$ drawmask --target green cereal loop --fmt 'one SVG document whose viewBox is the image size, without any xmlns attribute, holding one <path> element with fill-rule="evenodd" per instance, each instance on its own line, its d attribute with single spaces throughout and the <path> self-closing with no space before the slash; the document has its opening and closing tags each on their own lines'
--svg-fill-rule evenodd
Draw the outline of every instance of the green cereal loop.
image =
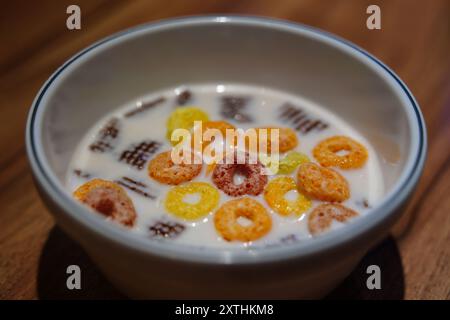
<svg viewBox="0 0 450 320">
<path fill-rule="evenodd" d="M 289 174 L 293 172 L 299 165 L 303 163 L 310 162 L 310 159 L 304 154 L 299 152 L 293 151 L 287 154 L 284 158 L 280 160 L 279 165 L 278 173 L 281 174 Z"/>
</svg>

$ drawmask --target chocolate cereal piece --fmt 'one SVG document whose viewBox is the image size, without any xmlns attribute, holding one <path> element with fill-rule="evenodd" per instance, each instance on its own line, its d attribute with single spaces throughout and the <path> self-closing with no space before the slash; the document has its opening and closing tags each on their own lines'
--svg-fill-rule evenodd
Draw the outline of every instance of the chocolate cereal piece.
<svg viewBox="0 0 450 320">
<path fill-rule="evenodd" d="M 356 200 L 355 204 L 366 209 L 372 208 L 371 207 L 371 205 L 370 205 L 368 200 L 365 198 L 362 199 L 357 201 Z"/>
<path fill-rule="evenodd" d="M 300 239 L 297 235 L 293 234 L 289 234 L 287 235 L 282 237 L 273 242 L 270 243 L 265 246 L 267 248 L 281 247 L 283 246 L 290 245 L 296 243 L 300 241 Z"/>
<path fill-rule="evenodd" d="M 132 117 L 156 106 L 162 103 L 166 100 L 164 97 L 161 97 L 151 101 L 138 102 L 137 107 L 125 113 L 124 116 L 127 118 Z"/>
<path fill-rule="evenodd" d="M 151 238 L 161 239 L 162 238 L 174 238 L 178 236 L 184 231 L 186 227 L 182 224 L 177 222 L 169 221 L 158 221 L 149 227 L 150 235 Z"/>
<path fill-rule="evenodd" d="M 298 237 L 294 234 L 290 234 L 286 236 L 285 236 L 280 239 L 280 243 L 283 244 L 290 244 L 295 243 L 300 241 Z"/>
<path fill-rule="evenodd" d="M 253 121 L 252 117 L 245 113 L 247 105 L 250 99 L 249 97 L 235 96 L 223 96 L 221 100 L 222 104 L 221 105 L 221 114 L 224 118 L 231 119 L 238 122 L 243 123 L 249 122 Z"/>
<path fill-rule="evenodd" d="M 285 103 L 281 108 L 280 119 L 287 122 L 297 131 L 301 133 L 306 134 L 314 130 L 317 131 L 321 131 L 327 128 L 328 124 L 323 122 L 319 119 L 314 119 L 302 109 L 293 105 L 289 103 Z"/>
<path fill-rule="evenodd" d="M 118 161 L 124 162 L 133 167 L 139 170 L 143 169 L 150 156 L 158 150 L 161 145 L 158 141 L 147 140 L 131 147 L 130 149 L 123 151 Z"/>
<path fill-rule="evenodd" d="M 177 105 L 181 106 L 185 105 L 192 99 L 192 95 L 191 91 L 187 90 L 183 90 L 183 91 L 178 94 L 177 93 L 176 101 Z"/>
<path fill-rule="evenodd" d="M 88 178 L 92 175 L 89 173 L 85 172 L 80 169 L 77 169 L 73 170 L 73 173 L 77 176 L 81 178 Z"/>
<path fill-rule="evenodd" d="M 125 176 L 118 180 L 116 180 L 116 183 L 140 195 L 147 198 L 151 199 L 155 199 L 157 197 L 154 195 L 149 191 L 148 186 L 144 183 L 131 178 Z"/>
<path fill-rule="evenodd" d="M 363 202 L 363 206 L 366 208 L 370 208 L 371 206 L 370 207 L 369 203 L 367 199 L 364 199 Z"/>
<path fill-rule="evenodd" d="M 113 150 L 115 146 L 115 142 L 118 137 L 120 131 L 119 122 L 118 118 L 113 118 L 108 121 L 106 125 L 101 129 L 97 135 L 95 141 L 88 147 L 91 151 L 100 153 L 107 152 Z"/>
</svg>

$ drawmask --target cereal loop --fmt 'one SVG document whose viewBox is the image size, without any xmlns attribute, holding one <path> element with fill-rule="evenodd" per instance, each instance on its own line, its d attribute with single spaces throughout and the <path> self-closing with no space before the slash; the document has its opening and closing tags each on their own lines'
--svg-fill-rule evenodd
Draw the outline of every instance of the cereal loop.
<svg viewBox="0 0 450 320">
<path fill-rule="evenodd" d="M 172 141 L 171 138 L 172 132 L 177 129 L 185 129 L 190 130 L 193 126 L 195 121 L 208 121 L 208 116 L 205 112 L 200 109 L 196 107 L 182 107 L 176 109 L 172 112 L 167 120 L 167 132 L 166 136 L 173 145 L 177 144 L 180 141 Z"/>
<path fill-rule="evenodd" d="M 278 174 L 289 174 L 293 172 L 299 165 L 303 163 L 310 162 L 310 159 L 305 154 L 294 151 L 287 153 L 287 155 L 282 159 L 281 159 L 279 163 Z"/>
<path fill-rule="evenodd" d="M 320 167 L 319 165 L 309 162 L 309 163 L 300 164 L 297 175 L 299 190 L 308 196 L 319 200 L 331 202 L 341 202 L 349 198 L 350 192 L 348 183 L 344 177 L 332 169 Z"/>
<path fill-rule="evenodd" d="M 219 199 L 219 192 L 214 187 L 207 183 L 203 182 L 192 182 L 184 185 L 173 187 L 168 193 L 165 202 L 165 206 L 168 211 L 177 217 L 188 220 L 196 220 L 208 214 L 218 205 Z M 190 194 L 199 194 L 200 198 L 198 202 L 192 204 L 184 201 L 185 196 Z"/>
<path fill-rule="evenodd" d="M 202 168 L 202 164 L 187 164 L 183 163 L 179 164 L 174 164 L 171 158 L 171 151 L 167 151 L 159 154 L 154 158 L 150 162 L 148 166 L 148 173 L 150 177 L 162 183 L 172 185 L 177 185 L 183 182 L 190 181 L 200 173 Z"/>
<path fill-rule="evenodd" d="M 264 188 L 267 183 L 267 177 L 264 173 L 264 167 L 259 160 L 254 164 L 248 163 L 249 156 L 246 153 L 246 163 L 241 164 L 237 163 L 237 157 L 235 153 L 234 159 L 234 163 L 230 164 L 217 164 L 214 169 L 212 177 L 213 182 L 222 191 L 231 196 L 241 196 L 246 194 L 251 195 L 258 195 L 263 192 Z M 240 184 L 234 184 L 234 175 L 239 173 L 246 177 L 244 179 Z"/>
<path fill-rule="evenodd" d="M 223 238 L 227 241 L 237 241 L 246 242 L 256 240 L 264 236 L 271 230 L 272 224 L 271 218 L 264 206 L 257 201 L 250 198 L 246 197 L 238 199 L 231 200 L 222 205 L 216 212 L 214 216 L 214 221 L 216 229 Z M 240 223 L 239 218 L 245 218 L 252 223 L 248 225 L 244 225 Z"/>
<path fill-rule="evenodd" d="M 261 129 L 267 129 L 267 153 L 271 153 L 271 129 L 279 129 L 279 153 L 283 153 L 293 149 L 298 146 L 298 139 L 296 133 L 293 129 L 288 128 L 268 127 L 263 128 L 256 128 L 256 132 L 258 137 L 258 152 L 259 150 L 259 135 Z"/>
<path fill-rule="evenodd" d="M 366 149 L 363 145 L 348 137 L 344 136 L 334 136 L 321 141 L 313 150 L 313 155 L 322 166 L 329 167 L 338 167 L 342 169 L 346 169 L 359 168 L 363 166 L 368 158 L 368 154 Z M 346 151 L 346 154 L 342 155 L 337 154 L 341 151 Z"/>
<path fill-rule="evenodd" d="M 85 204 L 106 217 L 125 226 L 130 227 L 134 225 L 137 215 L 133 204 L 131 200 L 127 195 L 123 188 L 113 182 L 100 179 L 94 179 L 81 185 L 73 194 L 76 199 Z"/>
<path fill-rule="evenodd" d="M 207 121 L 202 123 L 202 130 L 205 131 L 208 129 L 217 129 L 221 132 L 224 137 L 226 136 L 226 130 L 229 129 L 236 129 L 235 126 L 234 126 L 229 123 L 225 121 Z"/>
<path fill-rule="evenodd" d="M 225 121 L 204 121 L 206 122 L 202 122 L 202 134 L 203 134 L 209 129 L 215 129 L 219 130 L 222 135 L 222 138 L 225 143 L 226 135 L 226 131 L 227 129 L 231 129 L 235 130 L 236 128 L 232 125 L 229 123 Z M 203 149 L 207 147 L 211 142 L 212 141 L 202 141 L 204 140 L 200 141 L 200 150 L 194 150 L 197 151 L 203 151 Z M 194 139 L 192 139 L 191 142 L 191 148 L 194 149 L 195 147 L 194 143 Z"/>
<path fill-rule="evenodd" d="M 216 163 L 212 163 L 207 165 L 205 175 L 208 176 L 213 172 L 217 164 Z"/>
<path fill-rule="evenodd" d="M 312 235 L 316 235 L 330 229 L 333 220 L 343 223 L 352 218 L 358 216 L 358 213 L 340 204 L 321 204 L 312 211 L 308 218 L 308 229 Z"/>
<path fill-rule="evenodd" d="M 264 197 L 266 201 L 271 208 L 278 213 L 283 216 L 287 216 L 292 214 L 299 215 L 308 210 L 311 206 L 311 201 L 302 194 L 298 192 L 297 198 L 294 200 L 289 200 L 285 198 L 286 193 L 292 190 L 297 190 L 297 186 L 294 179 L 290 177 L 278 177 L 269 182 L 266 188 L 264 193 Z"/>
</svg>

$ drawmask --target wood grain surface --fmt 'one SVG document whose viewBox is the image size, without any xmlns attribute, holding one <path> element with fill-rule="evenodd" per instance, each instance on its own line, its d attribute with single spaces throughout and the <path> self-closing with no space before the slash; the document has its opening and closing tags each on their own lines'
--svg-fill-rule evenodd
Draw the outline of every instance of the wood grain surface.
<svg viewBox="0 0 450 320">
<path fill-rule="evenodd" d="M 52 218 L 40 200 L 33 185 L 24 148 L 24 132 L 26 115 L 36 93 L 51 73 L 69 57 L 87 45 L 114 32 L 142 23 L 164 18 L 196 14 L 233 13 L 262 15 L 292 20 L 324 29 L 350 40 L 378 57 L 393 69 L 407 84 L 421 105 L 428 127 L 429 150 L 424 172 L 419 185 L 402 218 L 385 241 L 369 253 L 351 275 L 328 298 L 343 299 L 450 299 L 450 22 L 450 0 L 415 1 L 405 0 L 373 1 L 339 0 L 239 0 L 121 1 L 115 0 L 65 1 L 2 1 L 0 25 L 0 210 L 0 299 L 26 299 L 73 298 L 99 299 L 124 297 L 105 280 L 80 247 L 55 226 Z M 83 291 L 69 291 L 65 289 L 66 267 L 71 264 L 79 264 L 83 271 Z M 379 264 L 382 270 L 382 290 L 366 290 L 365 285 L 365 269 L 370 264 Z M 82 30 L 69 32 L 66 27 L 66 6 L 77 3 L 82 9 Z M 366 9 L 369 4 L 378 4 L 382 12 L 382 29 L 370 31 L 366 27 Z"/>
</svg>

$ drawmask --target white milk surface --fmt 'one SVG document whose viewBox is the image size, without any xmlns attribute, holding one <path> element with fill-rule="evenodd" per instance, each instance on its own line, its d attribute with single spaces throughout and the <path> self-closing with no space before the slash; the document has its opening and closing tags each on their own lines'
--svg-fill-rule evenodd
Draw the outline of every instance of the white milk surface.
<svg viewBox="0 0 450 320">
<path fill-rule="evenodd" d="M 177 106 L 177 94 L 188 88 L 192 96 L 185 106 L 196 106 L 208 113 L 210 120 L 225 120 L 241 129 L 266 126 L 291 127 L 295 126 L 288 120 L 279 118 L 282 104 L 288 103 L 303 110 L 311 119 L 319 119 L 329 126 L 324 130 L 313 130 L 306 134 L 298 132 L 299 144 L 295 150 L 308 155 L 313 162 L 312 150 L 319 141 L 335 135 L 343 135 L 348 136 L 363 144 L 367 148 L 369 156 L 365 165 L 361 169 L 343 170 L 333 168 L 343 175 L 350 184 L 351 197 L 342 204 L 364 215 L 369 210 L 363 203 L 373 206 L 383 195 L 383 183 L 377 156 L 368 141 L 352 128 L 342 119 L 310 101 L 288 94 L 266 88 L 232 84 L 218 85 L 207 84 L 174 88 L 140 97 L 108 114 L 93 127 L 80 142 L 74 155 L 67 173 L 67 188 L 71 192 L 90 179 L 99 178 L 114 181 L 125 176 L 141 182 L 148 186 L 145 190 L 156 197 L 152 200 L 126 188 L 125 190 L 133 202 L 138 216 L 137 223 L 128 231 L 147 238 L 151 241 L 173 241 L 181 245 L 208 247 L 236 247 L 247 248 L 276 245 L 292 241 L 313 241 L 313 237 L 309 234 L 307 226 L 307 216 L 320 202 L 315 200 L 310 210 L 299 216 L 293 217 L 284 217 L 271 210 L 265 201 L 262 194 L 256 197 L 252 196 L 267 208 L 272 219 L 272 230 L 261 239 L 249 243 L 227 242 L 216 232 L 213 221 L 214 211 L 199 221 L 183 221 L 165 211 L 164 200 L 171 186 L 161 184 L 148 176 L 146 164 L 141 171 L 118 160 L 122 152 L 132 145 L 147 140 L 157 141 L 162 144 L 155 154 L 170 150 L 171 145 L 166 138 L 166 121 L 169 115 Z M 243 124 L 220 116 L 221 100 L 223 96 L 249 97 L 248 103 L 242 111 L 252 117 L 254 121 Z M 94 153 L 88 148 L 95 140 L 100 131 L 111 118 L 118 118 L 119 132 L 112 150 L 102 153 Z M 174 238 L 158 240 L 150 238 L 149 227 L 158 221 L 172 221 L 180 223 L 186 227 L 183 232 Z M 140 105 L 164 96 L 165 101 L 131 117 L 124 117 L 124 114 Z M 210 175 L 206 177 L 204 164 L 201 174 L 192 181 L 203 181 L 214 185 Z M 219 190 L 220 196 L 220 205 L 233 198 Z M 75 174 L 74 170 L 79 170 L 90 177 L 85 177 Z M 333 223 L 332 229 L 343 227 L 338 223 Z M 295 178 L 296 171 L 290 175 Z M 270 180 L 277 176 L 268 176 Z"/>
</svg>

